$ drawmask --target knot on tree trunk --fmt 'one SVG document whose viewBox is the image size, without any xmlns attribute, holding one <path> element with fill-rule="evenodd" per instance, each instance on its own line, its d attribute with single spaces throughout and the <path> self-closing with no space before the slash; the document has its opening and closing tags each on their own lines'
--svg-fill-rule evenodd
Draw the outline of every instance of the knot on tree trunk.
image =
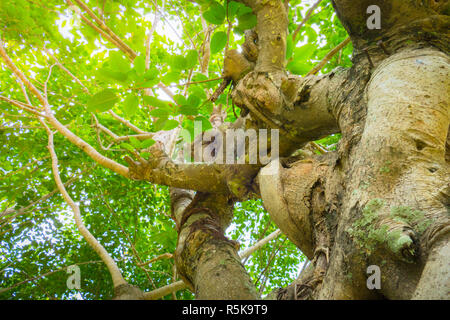
<svg viewBox="0 0 450 320">
<path fill-rule="evenodd" d="M 144 300 L 144 296 L 142 291 L 136 286 L 135 286 L 128 284 L 123 284 L 114 288 L 114 295 L 113 300 Z"/>
</svg>

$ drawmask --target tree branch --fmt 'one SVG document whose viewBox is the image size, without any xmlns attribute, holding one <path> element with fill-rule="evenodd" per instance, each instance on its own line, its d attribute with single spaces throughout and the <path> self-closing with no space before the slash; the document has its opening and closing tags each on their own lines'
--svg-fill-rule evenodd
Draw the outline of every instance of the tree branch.
<svg viewBox="0 0 450 320">
<path fill-rule="evenodd" d="M 112 277 L 114 287 L 118 287 L 121 285 L 126 285 L 127 283 L 122 276 L 120 271 L 115 262 L 105 249 L 89 231 L 85 226 L 82 220 L 79 207 L 72 199 L 65 188 L 61 180 L 58 167 L 58 159 L 54 149 L 53 138 L 53 133 L 43 120 L 40 120 L 41 124 L 45 127 L 48 135 L 48 149 L 50 153 L 52 161 L 52 168 L 55 182 L 64 199 L 72 209 L 77 227 L 80 233 L 90 246 L 96 251 L 107 267 Z"/>
</svg>

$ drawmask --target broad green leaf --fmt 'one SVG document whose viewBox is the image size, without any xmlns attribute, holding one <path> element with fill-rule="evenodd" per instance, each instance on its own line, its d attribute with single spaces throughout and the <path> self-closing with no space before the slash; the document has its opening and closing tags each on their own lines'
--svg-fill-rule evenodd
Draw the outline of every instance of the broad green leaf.
<svg viewBox="0 0 450 320">
<path fill-rule="evenodd" d="M 227 39 L 227 35 L 226 33 L 222 31 L 217 31 L 219 32 L 215 32 L 211 39 L 210 47 L 211 51 L 211 54 L 215 54 L 215 53 L 219 52 L 225 47 Z"/>
<path fill-rule="evenodd" d="M 160 118 L 161 117 L 168 117 L 169 113 L 170 114 L 169 110 L 165 109 L 154 109 L 150 111 L 150 115 L 154 117 Z"/>
<path fill-rule="evenodd" d="M 287 68 L 291 73 L 299 75 L 303 75 L 310 71 L 311 70 L 313 66 L 310 63 L 301 61 L 302 60 L 295 60 L 294 58 L 294 60 L 289 63 L 288 62 Z"/>
<path fill-rule="evenodd" d="M 167 120 L 165 123 L 163 130 L 168 131 L 173 129 L 177 127 L 178 127 L 179 123 L 178 121 L 174 120 Z"/>
<path fill-rule="evenodd" d="M 114 91 L 111 89 L 104 89 L 93 96 L 89 99 L 87 103 L 87 107 L 88 111 L 93 112 L 103 112 L 108 110 L 111 109 L 118 100 L 118 98 Z"/>
<path fill-rule="evenodd" d="M 179 94 L 178 94 L 174 96 L 174 99 L 178 105 L 183 105 L 187 104 L 187 100 L 186 99 L 183 95 Z"/>
<path fill-rule="evenodd" d="M 134 69 L 137 73 L 138 75 L 142 75 L 144 74 L 146 70 L 145 69 L 145 58 L 143 55 L 139 55 L 134 61 Z"/>
<path fill-rule="evenodd" d="M 198 85 L 194 85 L 190 87 L 189 86 L 188 93 L 191 95 L 193 95 L 197 97 L 201 100 L 202 100 L 206 99 L 207 95 L 206 97 L 205 89 Z"/>
<path fill-rule="evenodd" d="M 189 50 L 186 55 L 186 69 L 191 69 L 195 67 L 197 65 L 198 61 L 198 52 L 195 50 Z"/>
<path fill-rule="evenodd" d="M 218 25 L 222 24 L 225 18 L 226 14 L 225 8 L 220 4 L 214 1 L 207 11 L 203 13 L 203 16 L 206 21 L 212 24 L 214 24 Z"/>
<path fill-rule="evenodd" d="M 194 121 L 201 121 L 202 125 L 202 131 L 204 131 L 208 130 L 212 128 L 212 126 L 210 122 L 206 117 L 202 116 L 197 116 Z"/>
<path fill-rule="evenodd" d="M 133 146 L 137 149 L 138 149 L 142 148 L 141 143 L 136 137 L 130 137 L 129 139 L 132 146 Z"/>
<path fill-rule="evenodd" d="M 174 55 L 176 56 L 172 56 L 171 63 L 171 67 L 176 70 L 182 70 L 186 69 L 188 64 L 187 60 L 184 56 L 180 55 Z"/>
<path fill-rule="evenodd" d="M 154 140 L 150 138 L 151 139 L 147 139 L 141 142 L 141 148 L 144 149 L 145 149 L 153 145 L 154 143 L 155 145 L 155 140 Z"/>
<path fill-rule="evenodd" d="M 124 56 L 120 51 L 110 51 L 109 55 L 110 57 L 108 61 L 109 61 L 110 68 L 113 70 L 117 70 L 117 71 L 126 73 L 127 72 L 131 69 L 130 61 L 126 58 Z"/>
<path fill-rule="evenodd" d="M 141 152 L 140 155 L 141 157 L 147 160 L 150 158 L 151 154 L 150 152 Z"/>
<path fill-rule="evenodd" d="M 251 29 L 255 27 L 257 23 L 257 19 L 255 14 L 251 13 L 247 13 L 243 15 L 238 17 L 238 22 L 239 20 L 238 27 L 238 28 L 242 30 L 246 30 Z"/>
<path fill-rule="evenodd" d="M 309 43 L 304 45 L 303 46 L 294 48 L 294 59 L 300 59 L 305 61 L 306 60 L 310 58 L 316 49 L 315 45 Z"/>
<path fill-rule="evenodd" d="M 148 81 L 148 80 L 152 80 L 158 77 L 159 73 L 159 70 L 157 68 L 153 67 L 152 68 L 148 68 L 150 69 L 146 71 L 144 75 L 144 79 Z"/>
<path fill-rule="evenodd" d="M 194 95 L 190 95 L 187 100 L 187 104 L 193 106 L 195 106 L 196 107 L 200 105 L 201 100 L 198 96 Z"/>
<path fill-rule="evenodd" d="M 170 110 L 167 101 L 160 100 L 157 98 L 153 96 L 149 96 L 145 95 L 143 98 L 145 104 L 156 108 L 160 108 L 168 110 Z"/>
<path fill-rule="evenodd" d="M 167 117 L 162 117 L 158 119 L 154 124 L 154 128 L 156 132 L 159 131 L 163 130 L 164 127 L 167 120 L 168 120 Z"/>
<path fill-rule="evenodd" d="M 169 85 L 172 83 L 178 83 L 180 79 L 180 72 L 174 71 L 172 71 L 163 76 L 162 81 L 165 85 Z"/>
<path fill-rule="evenodd" d="M 139 105 L 139 99 L 136 95 L 132 94 L 130 94 L 125 98 L 124 105 L 124 110 L 123 108 L 124 113 L 128 116 L 131 116 L 135 114 L 138 109 Z"/>
<path fill-rule="evenodd" d="M 185 104 L 186 105 L 182 105 L 179 109 L 179 113 L 183 115 L 197 115 L 198 113 L 198 108 L 196 106 Z"/>
<path fill-rule="evenodd" d="M 121 143 L 120 146 L 125 149 L 131 152 L 134 152 L 135 150 L 135 148 L 131 145 L 127 143 Z"/>
<path fill-rule="evenodd" d="M 287 35 L 286 46 L 286 60 L 290 59 L 293 53 L 293 44 L 292 35 L 290 34 Z"/>
</svg>

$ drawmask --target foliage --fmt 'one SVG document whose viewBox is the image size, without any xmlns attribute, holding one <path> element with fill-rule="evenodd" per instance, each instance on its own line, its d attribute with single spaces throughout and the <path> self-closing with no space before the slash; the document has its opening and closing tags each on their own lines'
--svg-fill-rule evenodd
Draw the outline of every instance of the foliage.
<svg viewBox="0 0 450 320">
<path fill-rule="evenodd" d="M 101 124 L 121 136 L 136 133 L 111 117 L 109 109 L 149 132 L 169 130 L 179 125 L 193 130 L 193 120 L 200 119 L 206 124 L 213 106 L 206 102 L 206 92 L 217 87 L 220 80 L 207 81 L 221 76 L 225 46 L 236 49 L 243 41 L 243 30 L 255 27 L 256 19 L 250 8 L 236 2 L 197 1 L 201 4 L 180 0 L 162 1 L 124 0 L 84 1 L 121 40 L 138 54 L 133 62 L 113 44 L 79 18 L 76 7 L 70 7 L 63 0 L 2 0 L 0 4 L 0 36 L 11 58 L 40 90 L 47 82 L 49 102 L 56 118 L 81 138 L 99 150 L 100 142 L 113 144 L 101 153 L 125 166 L 123 150 L 145 149 L 155 142 L 151 139 L 115 143 L 105 136 L 97 137 L 94 126 L 93 113 Z M 26 209 L 11 221 L 12 214 L 0 217 L 0 288 L 8 288 L 31 278 L 35 278 L 0 294 L 0 299 L 107 299 L 112 297 L 112 283 L 104 264 L 80 236 L 75 226 L 71 211 L 55 188 L 47 148 L 47 135 L 37 120 L 4 101 L 0 101 L 0 211 Z M 127 281 L 146 291 L 172 283 L 172 259 L 162 259 L 142 268 L 136 264 L 175 250 L 177 234 L 170 213 L 168 191 L 166 187 L 128 180 L 98 166 L 79 149 L 57 134 L 54 139 L 63 182 L 73 180 L 66 189 L 80 206 L 84 223 L 118 263 Z M 289 46 L 287 71 L 303 75 L 330 50 L 347 36 L 333 12 L 330 1 L 323 2 Z M 257 252 L 246 262 L 246 266 L 263 294 L 292 282 L 303 256 L 287 239 L 280 237 Z M 234 222 L 228 233 L 233 239 L 243 240 L 242 247 L 248 247 L 276 229 L 258 200 L 237 204 Z M 0 64 L 0 93 L 8 98 L 24 101 L 23 93 L 15 78 L 4 64 Z M 205 36 L 201 17 L 214 29 L 211 40 L 211 56 L 207 74 L 201 73 L 200 60 Z M 289 29 L 291 37 L 310 4 L 295 0 L 291 4 Z M 79 263 L 82 277 L 81 290 L 67 290 L 65 267 Z M 150 68 L 145 68 L 146 36 L 154 21 L 155 3 L 162 14 L 150 45 Z M 324 67 L 323 72 L 327 72 L 339 65 L 350 66 L 351 45 L 346 47 Z M 226 90 L 217 101 L 227 112 L 227 121 L 235 121 L 231 100 Z M 81 82 L 82 86 L 56 64 L 43 48 L 48 51 Z M 175 93 L 174 102 L 158 86 L 160 82 Z M 193 299 L 193 294 L 186 290 L 176 293 L 178 299 Z M 325 146 L 334 144 L 339 137 L 332 137 L 321 141 Z M 32 103 L 37 106 L 39 102 L 28 92 Z M 228 23 L 233 27 L 228 37 Z M 143 88 L 147 88 L 151 95 L 146 95 Z M 49 198 L 37 201 L 49 193 Z"/>
</svg>

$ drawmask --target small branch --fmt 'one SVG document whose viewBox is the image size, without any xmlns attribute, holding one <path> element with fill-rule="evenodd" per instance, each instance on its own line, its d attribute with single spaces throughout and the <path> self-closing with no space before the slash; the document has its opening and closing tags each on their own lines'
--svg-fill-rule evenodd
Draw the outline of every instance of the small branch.
<svg viewBox="0 0 450 320">
<path fill-rule="evenodd" d="M 44 50 L 48 56 L 52 58 L 56 63 L 58 67 L 62 70 L 78 84 L 80 85 L 85 93 L 90 94 L 90 93 L 86 86 L 75 76 L 66 68 L 61 64 L 55 56 L 50 53 L 48 49 L 44 47 Z"/>
<path fill-rule="evenodd" d="M 148 265 L 156 261 L 163 259 L 169 259 L 173 258 L 173 254 L 169 253 L 164 253 L 146 262 L 138 264 L 139 267 Z"/>
<path fill-rule="evenodd" d="M 330 152 L 328 150 L 315 142 L 311 142 L 311 145 L 320 152 L 323 153 L 325 153 Z"/>
<path fill-rule="evenodd" d="M 109 110 L 109 113 L 117 120 L 132 130 L 139 134 L 146 134 L 149 133 L 144 131 L 132 124 L 127 120 L 121 117 L 111 110 Z"/>
<path fill-rule="evenodd" d="M 343 48 L 350 42 L 350 37 L 347 37 L 346 39 L 330 51 L 311 71 L 310 70 L 306 76 L 313 75 L 319 72 L 333 56 L 337 53 Z"/>
<path fill-rule="evenodd" d="M 13 100 L 3 96 L 0 96 L 0 100 L 2 100 L 8 102 L 13 105 L 25 111 L 33 114 L 39 117 L 47 118 L 45 117 L 48 117 L 44 114 L 42 114 L 39 112 L 32 106 L 25 104 L 22 102 L 15 100 Z"/>
<path fill-rule="evenodd" d="M 224 77 L 223 76 L 215 78 L 198 81 L 186 82 L 187 83 L 168 85 L 170 86 L 166 86 L 166 88 L 177 87 L 182 87 L 197 84 L 205 83 L 209 82 L 218 81 L 224 79 Z M 157 86 L 153 87 L 136 87 L 130 88 L 133 90 L 152 89 L 153 89 L 157 87 L 161 88 L 162 87 L 158 84 Z M 171 93 L 172 95 L 174 94 L 172 93 Z"/>
<path fill-rule="evenodd" d="M 298 34 L 301 29 L 309 19 L 314 10 L 316 9 L 321 2 L 323 0 L 318 0 L 317 2 L 313 4 L 313 5 L 307 12 L 304 19 L 302 21 L 298 26 L 294 32 L 292 37 L 293 39 L 294 44 Z"/>
<path fill-rule="evenodd" d="M 58 167 L 58 159 L 54 149 L 53 138 L 53 133 L 43 120 L 40 120 L 41 124 L 45 127 L 48 135 L 48 149 L 50 153 L 52 161 L 52 168 L 55 182 L 64 199 L 72 209 L 77 227 L 80 233 L 89 245 L 96 251 L 107 267 L 112 277 L 114 288 L 127 283 L 122 276 L 120 271 L 115 262 L 105 249 L 89 231 L 85 226 L 82 220 L 79 207 L 72 199 L 65 188 L 61 180 Z"/>
<path fill-rule="evenodd" d="M 80 0 L 74 0 L 80 8 L 81 8 L 86 11 L 89 16 L 96 22 L 103 32 L 107 34 L 113 41 L 112 42 L 116 44 L 124 53 L 126 53 L 130 60 L 132 61 L 136 58 L 137 54 L 126 44 L 99 18 L 98 18 L 92 10 L 85 4 Z M 71 0 L 67 0 L 68 3 L 71 3 Z"/>
<path fill-rule="evenodd" d="M 247 249 L 240 254 L 241 259 L 244 259 L 248 257 L 258 250 L 266 244 L 274 239 L 275 239 L 281 235 L 281 231 L 278 229 L 263 239 L 259 241 L 251 247 Z"/>
</svg>

